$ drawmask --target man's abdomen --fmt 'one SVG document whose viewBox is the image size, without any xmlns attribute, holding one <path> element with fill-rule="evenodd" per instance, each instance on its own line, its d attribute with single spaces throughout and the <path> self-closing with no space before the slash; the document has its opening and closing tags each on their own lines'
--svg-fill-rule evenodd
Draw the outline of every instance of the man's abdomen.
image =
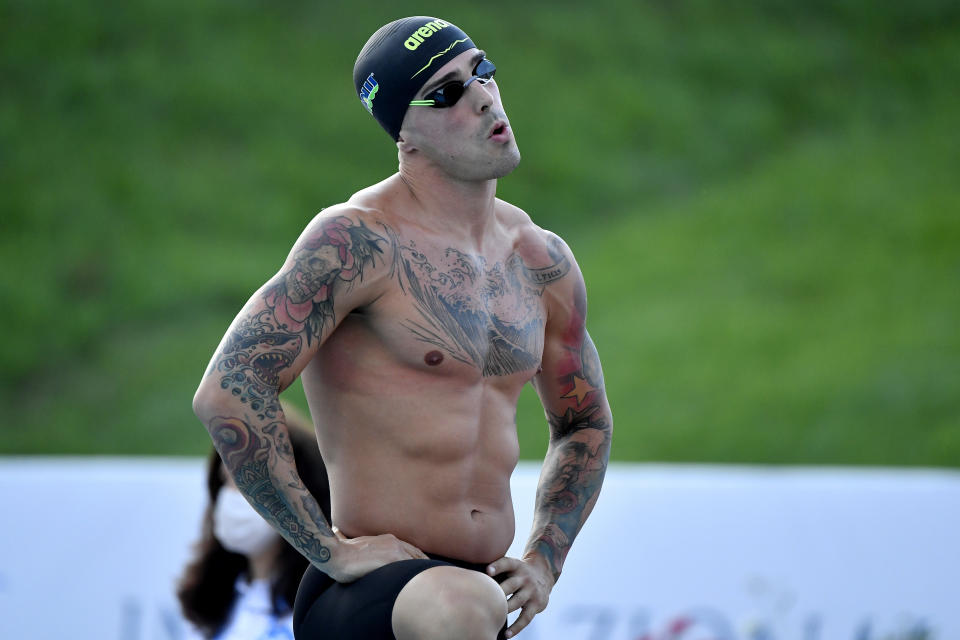
<svg viewBox="0 0 960 640">
<path fill-rule="evenodd" d="M 448 465 L 422 467 L 413 462 L 386 463 L 373 454 L 357 464 L 377 464 L 359 473 L 354 469 L 331 468 L 332 514 L 334 522 L 349 538 L 390 533 L 426 552 L 475 563 L 491 562 L 503 556 L 513 541 L 515 524 L 508 472 L 498 469 L 476 470 L 484 461 L 472 460 L 455 469 Z"/>
<path fill-rule="evenodd" d="M 472 562 L 488 562 L 502 557 L 514 539 L 514 518 L 509 480 L 519 456 L 515 419 L 518 394 L 533 372 L 485 378 L 474 368 L 446 357 L 440 365 L 412 365 L 416 358 L 403 362 L 372 339 L 373 334 L 361 321 L 346 321 L 302 374 L 304 384 L 330 480 L 333 522 L 349 537 L 390 533 L 431 553 Z M 415 341 L 407 346 L 411 350 L 424 348 Z"/>
</svg>

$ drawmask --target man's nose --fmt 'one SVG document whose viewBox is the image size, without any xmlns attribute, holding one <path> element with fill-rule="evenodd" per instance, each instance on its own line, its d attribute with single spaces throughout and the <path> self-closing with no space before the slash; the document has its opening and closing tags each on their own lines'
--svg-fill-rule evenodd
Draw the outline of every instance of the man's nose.
<svg viewBox="0 0 960 640">
<path fill-rule="evenodd" d="M 468 92 L 472 90 L 474 94 L 471 98 L 474 102 L 479 113 L 483 113 L 490 109 L 494 102 L 493 96 L 487 87 L 488 82 L 485 83 L 475 80 L 466 87 Z"/>
</svg>

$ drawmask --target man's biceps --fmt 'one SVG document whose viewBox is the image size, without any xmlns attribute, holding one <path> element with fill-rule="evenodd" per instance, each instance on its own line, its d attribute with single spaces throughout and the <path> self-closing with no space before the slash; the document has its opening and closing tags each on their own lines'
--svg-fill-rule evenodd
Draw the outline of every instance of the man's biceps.
<svg viewBox="0 0 960 640">
<path fill-rule="evenodd" d="M 569 366 L 571 362 L 575 362 L 579 348 L 579 344 L 575 342 L 570 342 L 568 337 L 563 337 L 548 333 L 544 343 L 540 366 L 541 372 L 554 376 L 562 374 L 562 369 Z"/>
</svg>

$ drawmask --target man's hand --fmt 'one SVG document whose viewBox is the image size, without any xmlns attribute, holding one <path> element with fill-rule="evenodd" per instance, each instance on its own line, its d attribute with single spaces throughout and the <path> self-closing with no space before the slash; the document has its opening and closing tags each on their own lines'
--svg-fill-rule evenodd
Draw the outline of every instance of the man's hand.
<svg viewBox="0 0 960 640">
<path fill-rule="evenodd" d="M 535 616 L 546 608 L 555 581 L 546 560 L 536 554 L 530 554 L 521 559 L 505 557 L 490 564 L 487 573 L 492 576 L 507 576 L 501 581 L 501 586 L 508 600 L 508 613 L 521 609 L 521 614 L 505 633 L 507 638 L 513 637 L 528 625 Z"/>
<path fill-rule="evenodd" d="M 338 569 L 328 574 L 338 582 L 343 583 L 352 582 L 381 567 L 394 562 L 412 559 L 425 559 L 429 558 L 420 549 L 389 534 L 348 538 L 337 528 L 333 526 L 333 531 L 340 542 L 333 553 Z M 320 569 L 330 571 L 327 566 Z"/>
</svg>

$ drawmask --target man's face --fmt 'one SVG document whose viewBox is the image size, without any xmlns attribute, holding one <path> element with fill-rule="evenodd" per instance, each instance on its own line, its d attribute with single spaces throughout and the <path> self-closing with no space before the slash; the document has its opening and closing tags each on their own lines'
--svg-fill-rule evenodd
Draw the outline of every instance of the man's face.
<svg viewBox="0 0 960 640">
<path fill-rule="evenodd" d="M 448 108 L 437 108 L 426 106 L 409 106 L 400 133 L 406 148 L 413 149 L 450 176 L 462 180 L 489 180 L 507 175 L 519 164 L 520 154 L 501 101 L 496 81 L 492 80 L 483 84 L 475 80 L 468 85 L 456 104 Z M 427 98 L 444 85 L 453 81 L 462 83 L 471 78 L 477 65 L 484 57 L 484 52 L 475 48 L 462 53 L 435 72 L 416 95 L 416 99 Z"/>
</svg>

